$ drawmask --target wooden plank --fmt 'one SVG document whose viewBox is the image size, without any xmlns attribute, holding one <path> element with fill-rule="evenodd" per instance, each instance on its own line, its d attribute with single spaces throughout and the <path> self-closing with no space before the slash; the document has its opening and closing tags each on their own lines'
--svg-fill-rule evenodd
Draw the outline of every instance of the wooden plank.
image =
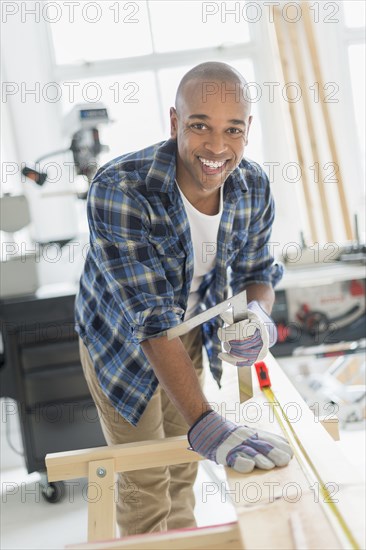
<svg viewBox="0 0 366 550">
<path fill-rule="evenodd" d="M 353 232 L 350 219 L 348 203 L 348 199 L 345 190 L 342 173 L 339 161 L 339 157 L 334 136 L 334 132 L 327 102 L 325 101 L 324 86 L 324 81 L 320 64 L 319 56 L 314 34 L 313 25 L 311 19 L 309 2 L 302 0 L 301 6 L 303 17 L 302 17 L 309 50 L 310 58 L 312 63 L 316 81 L 319 86 L 319 97 L 321 106 L 332 160 L 338 165 L 338 171 L 337 184 L 339 200 L 347 239 L 352 241 L 353 237 Z"/>
<path fill-rule="evenodd" d="M 290 425 L 301 442 L 301 446 L 313 464 L 323 483 L 327 485 L 331 497 L 322 493 L 320 481 L 311 470 L 303 467 L 303 458 L 299 455 L 294 457 L 287 467 L 274 469 L 269 471 L 255 470 L 248 476 L 243 476 L 227 468 L 226 472 L 229 486 L 239 518 L 244 548 L 285 548 L 282 533 L 287 533 L 285 539 L 292 549 L 293 541 L 289 534 L 289 525 L 284 526 L 283 530 L 276 527 L 280 516 L 289 517 L 290 510 L 299 514 L 305 527 L 305 534 L 316 523 L 316 537 L 308 542 L 309 548 L 365 548 L 364 518 L 365 486 L 360 482 L 358 474 L 301 397 L 281 369 L 273 357 L 269 354 L 266 361 L 272 383 L 272 389 L 279 403 L 278 409 L 284 411 L 291 421 Z M 261 413 L 260 419 L 255 421 L 254 425 L 275 433 L 281 433 L 281 428 L 265 395 L 254 381 L 254 402 Z M 351 531 L 355 544 L 350 544 L 339 525 L 339 517 Z M 250 526 L 256 531 L 261 531 L 256 544 L 247 532 Z M 269 523 L 275 524 L 268 528 L 272 534 L 268 540 L 265 537 L 267 514 Z M 243 409 L 243 423 L 250 424 Z M 335 516 L 333 508 L 335 504 L 340 517 Z M 245 516 L 249 511 L 250 517 Z"/>
<path fill-rule="evenodd" d="M 325 182 L 323 166 L 320 157 L 319 129 L 315 127 L 315 123 L 313 119 L 317 120 L 316 114 L 312 112 L 311 105 L 310 92 L 305 73 L 304 60 L 300 52 L 299 41 L 299 29 L 295 27 L 293 23 L 287 23 L 286 27 L 290 37 L 291 50 L 294 57 L 294 66 L 296 69 L 301 90 L 302 90 L 302 102 L 304 110 L 307 131 L 306 131 L 309 141 L 313 162 L 318 163 L 320 175 L 318 185 L 318 189 L 322 212 L 323 213 L 326 237 L 329 241 L 334 242 L 334 237 L 331 219 L 325 187 Z"/>
<path fill-rule="evenodd" d="M 289 380 L 271 354 L 267 355 L 266 362 L 270 373 L 272 384 L 272 389 L 281 407 L 289 416 L 290 424 L 301 442 L 308 455 L 311 459 L 324 482 L 328 481 L 336 481 L 341 485 L 356 485 L 360 482 L 357 473 L 341 450 L 322 426 L 318 418 L 313 413 Z M 266 398 L 257 393 L 257 398 L 265 402 Z M 270 407 L 264 407 L 269 411 Z"/>
<path fill-rule="evenodd" d="M 297 156 L 302 172 L 302 178 L 301 178 L 303 189 L 307 216 L 310 229 L 310 237 L 313 243 L 319 240 L 317 228 L 315 220 L 313 199 L 311 194 L 307 167 L 305 163 L 305 156 L 304 145 L 300 136 L 300 125 L 298 113 L 293 102 L 288 103 Z M 290 63 L 289 56 L 292 52 L 285 42 L 285 34 L 284 23 L 281 10 L 274 6 L 274 26 L 278 51 L 285 83 L 291 82 L 289 67 Z"/>
<path fill-rule="evenodd" d="M 244 550 L 242 549 L 237 522 L 223 525 L 193 529 L 177 530 L 164 533 L 155 533 L 143 535 L 130 536 L 115 540 L 92 543 L 70 545 L 65 548 L 71 550 L 173 550 L 177 549 L 182 550 L 202 549 L 219 550 Z"/>
<path fill-rule="evenodd" d="M 366 497 L 365 484 L 360 480 L 357 486 L 346 486 L 333 497 L 338 500 L 338 505 L 342 504 L 342 513 L 347 524 L 352 526 L 352 532 L 356 540 L 358 541 L 360 550 L 366 548 L 365 538 L 366 538 L 365 530 L 366 530 L 365 524 L 366 510 Z"/>
<path fill-rule="evenodd" d="M 89 461 L 88 476 L 88 541 L 91 542 L 114 538 L 116 533 L 116 510 L 114 494 L 115 488 L 115 481 L 114 458 L 94 461 Z"/>
<path fill-rule="evenodd" d="M 282 498 L 292 500 L 309 491 L 309 483 L 296 459 L 293 459 L 286 468 L 276 468 L 272 470 L 266 470 L 254 469 L 249 475 L 243 475 L 238 473 L 231 469 L 226 468 L 226 473 L 230 492 L 223 494 L 223 498 L 228 498 L 234 505 L 238 513 L 243 509 L 248 509 L 263 504 L 269 504 Z"/>
<path fill-rule="evenodd" d="M 160 440 L 130 443 L 108 447 L 109 446 L 65 452 L 46 454 L 46 464 L 49 481 L 66 480 L 88 476 L 88 462 L 102 460 L 113 457 L 116 472 L 137 470 L 160 466 L 194 462 L 203 458 L 193 451 L 188 450 L 189 445 L 186 436 L 179 436 Z"/>
<path fill-rule="evenodd" d="M 319 512 L 319 506 L 315 503 L 312 493 L 302 494 L 301 504 L 288 502 L 282 499 L 276 501 L 269 505 L 262 505 L 252 509 L 243 511 L 239 515 L 239 520 L 244 548 L 252 550 L 274 549 L 291 550 L 338 550 L 342 547 L 331 527 L 325 523 Z M 300 523 L 300 529 L 290 520 L 294 513 L 298 516 Z M 305 546 L 299 542 L 305 534 Z"/>
<path fill-rule="evenodd" d="M 330 373 L 339 381 L 344 384 L 358 384 L 362 385 L 366 384 L 365 373 L 365 367 L 364 356 L 360 355 L 349 356 L 345 358 L 347 359 L 339 368 L 335 368 L 333 373 L 330 369 Z"/>
</svg>

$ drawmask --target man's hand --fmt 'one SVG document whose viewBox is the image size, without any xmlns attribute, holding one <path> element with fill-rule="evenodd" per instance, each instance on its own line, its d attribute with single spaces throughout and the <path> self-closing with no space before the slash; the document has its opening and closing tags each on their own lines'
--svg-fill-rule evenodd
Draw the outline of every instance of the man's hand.
<svg viewBox="0 0 366 550">
<path fill-rule="evenodd" d="M 220 353 L 219 357 L 223 360 L 239 367 L 245 366 L 249 366 L 265 358 L 268 352 L 269 347 L 275 344 L 277 337 L 277 329 L 272 319 L 261 307 L 257 301 L 253 301 L 248 304 L 248 319 L 235 323 L 223 328 L 218 329 L 218 336 L 222 343 L 225 353 Z M 228 322 L 228 318 L 223 313 L 222 318 Z"/>
<path fill-rule="evenodd" d="M 268 432 L 234 424 L 213 411 L 201 416 L 190 429 L 188 433 L 188 439 L 192 449 L 203 456 L 220 464 L 231 467 L 235 470 L 242 473 L 249 473 L 256 467 L 267 470 L 271 469 L 277 466 L 286 466 L 289 462 L 293 455 L 293 451 L 285 438 Z"/>
</svg>

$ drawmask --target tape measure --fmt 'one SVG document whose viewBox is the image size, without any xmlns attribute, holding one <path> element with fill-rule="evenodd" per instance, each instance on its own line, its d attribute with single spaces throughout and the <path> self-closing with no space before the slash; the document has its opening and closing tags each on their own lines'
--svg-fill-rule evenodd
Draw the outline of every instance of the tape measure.
<svg viewBox="0 0 366 550">
<path fill-rule="evenodd" d="M 271 388 L 271 383 L 267 367 L 263 361 L 254 364 L 260 387 L 268 401 L 284 434 L 292 445 L 294 453 L 305 476 L 309 479 L 309 472 L 319 483 L 320 490 L 323 497 L 324 509 L 335 517 L 342 532 L 354 550 L 362 550 L 355 539 L 350 529 L 340 511 L 333 500 L 331 495 L 316 468 L 297 435 L 284 411 Z"/>
</svg>

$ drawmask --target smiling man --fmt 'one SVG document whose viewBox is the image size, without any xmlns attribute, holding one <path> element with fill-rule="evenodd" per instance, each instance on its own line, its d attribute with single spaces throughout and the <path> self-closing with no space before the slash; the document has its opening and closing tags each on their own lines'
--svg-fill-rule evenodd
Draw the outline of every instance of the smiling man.
<svg viewBox="0 0 366 550">
<path fill-rule="evenodd" d="M 178 144 L 177 159 L 177 180 L 181 189 L 190 201 L 201 198 L 203 204 L 214 197 L 218 200 L 218 191 L 232 171 L 238 166 L 243 157 L 252 118 L 250 102 L 246 100 L 246 82 L 240 74 L 223 64 L 210 64 L 206 63 L 191 70 L 181 81 L 176 96 L 176 108 L 170 109 L 172 137 L 176 139 Z M 211 65 L 219 67 L 215 80 L 209 79 L 208 71 Z"/>
<path fill-rule="evenodd" d="M 90 231 L 90 246 L 76 302 L 76 328 L 80 336 L 80 356 L 87 382 L 100 414 L 101 424 L 108 444 L 118 444 L 187 434 L 191 447 L 206 458 L 231 467 L 244 474 L 256 467 L 267 469 L 286 465 L 293 454 L 288 444 L 282 437 L 233 424 L 213 411 L 202 389 L 202 346 L 206 348 L 210 369 L 219 384 L 223 361 L 238 366 L 247 366 L 264 357 L 276 338 L 270 314 L 274 299 L 274 286 L 282 276 L 281 267 L 274 262 L 267 247 L 274 216 L 274 207 L 267 176 L 257 164 L 244 158 L 251 122 L 250 103 L 245 93 L 245 80 L 234 68 L 222 63 L 210 62 L 196 66 L 184 76 L 178 88 L 175 108 L 170 109 L 171 139 L 137 152 L 124 155 L 103 166 L 93 180 L 88 197 L 88 216 Z M 120 474 L 117 507 L 117 520 L 123 535 L 195 526 L 193 487 L 198 464 L 183 465 Z M 245 333 L 244 324 L 225 325 L 217 317 L 181 337 L 168 341 L 163 331 L 227 298 L 229 286 L 234 294 L 247 289 L 248 315 L 257 328 L 251 335 Z"/>
</svg>

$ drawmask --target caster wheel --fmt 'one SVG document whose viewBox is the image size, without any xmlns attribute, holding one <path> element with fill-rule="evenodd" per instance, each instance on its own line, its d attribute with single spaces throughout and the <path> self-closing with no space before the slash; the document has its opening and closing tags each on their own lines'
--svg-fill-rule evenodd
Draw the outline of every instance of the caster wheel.
<svg viewBox="0 0 366 550">
<path fill-rule="evenodd" d="M 57 482 L 51 482 L 45 485 L 42 489 L 42 495 L 45 500 L 50 503 L 54 503 L 58 502 L 63 498 L 65 490 L 64 489 L 64 482 L 59 481 Z"/>
</svg>

